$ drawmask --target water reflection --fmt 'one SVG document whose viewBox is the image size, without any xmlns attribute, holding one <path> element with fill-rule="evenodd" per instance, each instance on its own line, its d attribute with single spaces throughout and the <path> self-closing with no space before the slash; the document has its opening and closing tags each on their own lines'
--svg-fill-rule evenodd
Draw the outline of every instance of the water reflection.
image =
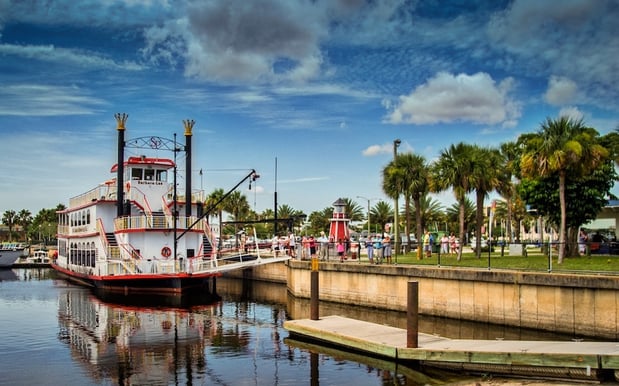
<svg viewBox="0 0 619 386">
<path fill-rule="evenodd" d="M 292 385 L 303 384 L 422 384 L 437 385 L 459 380 L 474 378 L 428 368 L 410 368 L 387 361 L 290 339 L 282 326 L 287 319 L 309 317 L 309 301 L 290 298 L 285 285 L 234 279 L 218 279 L 216 288 L 222 300 L 214 302 L 201 296 L 171 299 L 151 298 L 147 300 L 121 297 L 105 298 L 56 278 L 53 271 L 19 270 L 13 272 L 20 282 L 8 281 L 0 295 L 0 304 L 13 312 L 3 325 L 11 341 L 4 340 L 5 347 L 25 347 L 18 353 L 13 350 L 11 372 L 5 374 L 5 380 L 26 379 L 44 380 L 47 374 L 58 384 L 64 379 L 71 384 L 220 384 Z M 321 303 L 321 315 L 337 314 L 405 328 L 405 313 Z M 449 321 L 423 319 L 424 332 L 438 331 L 465 335 L 476 334 L 473 329 L 483 330 L 487 325 L 468 326 Z M 43 348 L 51 354 L 55 377 L 42 367 L 32 368 L 27 361 Z M 26 330 L 29 315 L 39 315 L 37 330 Z M 509 333 L 505 336 L 524 336 L 522 332 Z M 24 301 L 25 292 L 36 301 Z M 18 378 L 26 372 L 29 377 Z"/>
</svg>

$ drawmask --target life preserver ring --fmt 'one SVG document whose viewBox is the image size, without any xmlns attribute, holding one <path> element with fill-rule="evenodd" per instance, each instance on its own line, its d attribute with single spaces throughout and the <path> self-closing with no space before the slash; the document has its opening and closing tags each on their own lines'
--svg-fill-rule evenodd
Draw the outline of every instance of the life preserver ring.
<svg viewBox="0 0 619 386">
<path fill-rule="evenodd" d="M 131 185 L 129 181 L 125 183 L 125 185 L 127 193 L 130 193 Z"/>
<path fill-rule="evenodd" d="M 161 255 L 165 258 L 166 258 L 170 257 L 172 252 L 170 248 L 166 246 L 164 247 L 163 247 L 161 251 Z"/>
</svg>

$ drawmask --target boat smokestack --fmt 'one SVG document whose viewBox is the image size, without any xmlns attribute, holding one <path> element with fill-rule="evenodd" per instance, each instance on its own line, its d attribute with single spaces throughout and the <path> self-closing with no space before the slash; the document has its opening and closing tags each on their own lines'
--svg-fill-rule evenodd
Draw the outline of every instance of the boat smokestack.
<svg viewBox="0 0 619 386">
<path fill-rule="evenodd" d="M 183 120 L 185 131 L 184 133 L 185 137 L 186 169 L 186 173 L 185 202 L 185 215 L 188 220 L 192 214 L 192 182 L 191 178 L 192 174 L 191 163 L 192 165 L 192 159 L 191 155 L 192 151 L 191 147 L 192 143 L 192 129 L 195 123 L 195 120 Z"/>
<path fill-rule="evenodd" d="M 117 161 L 117 194 L 116 192 L 117 199 L 117 216 L 121 218 L 124 214 L 124 207 L 123 202 L 124 194 L 123 196 L 124 188 L 124 150 L 125 142 L 124 138 L 125 128 L 125 124 L 129 114 L 123 113 L 118 113 L 114 115 L 117 123 L 118 138 Z"/>
</svg>

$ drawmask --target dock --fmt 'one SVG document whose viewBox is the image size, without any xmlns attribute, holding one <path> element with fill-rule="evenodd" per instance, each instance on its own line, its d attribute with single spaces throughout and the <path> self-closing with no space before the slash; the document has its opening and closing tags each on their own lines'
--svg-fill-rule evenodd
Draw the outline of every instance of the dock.
<svg viewBox="0 0 619 386">
<path fill-rule="evenodd" d="M 619 380 L 619 342 L 559 341 L 472 340 L 468 339 L 453 339 L 422 333 L 418 333 L 418 348 L 407 348 L 407 330 L 333 315 L 322 317 L 317 320 L 304 319 L 285 321 L 284 328 L 290 332 L 292 338 L 312 341 L 350 351 L 388 359 L 401 363 L 415 362 L 430 366 L 463 371 L 480 372 L 507 375 L 530 376 L 564 379 Z"/>
</svg>

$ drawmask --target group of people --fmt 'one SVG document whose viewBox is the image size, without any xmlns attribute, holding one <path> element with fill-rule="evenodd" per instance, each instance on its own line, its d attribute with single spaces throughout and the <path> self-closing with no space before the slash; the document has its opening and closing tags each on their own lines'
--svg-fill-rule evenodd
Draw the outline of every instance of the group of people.
<svg viewBox="0 0 619 386">
<path fill-rule="evenodd" d="M 388 234 L 384 234 L 382 237 L 378 237 L 374 238 L 370 235 L 366 241 L 366 246 L 368 258 L 370 264 L 381 264 L 384 258 L 387 264 L 391 264 L 392 260 L 392 250 L 391 239 Z"/>
<path fill-rule="evenodd" d="M 287 255 L 295 259 L 307 260 L 318 256 L 322 259 L 326 259 L 329 240 L 322 231 L 320 237 L 316 238 L 313 235 L 305 236 L 298 238 L 291 232 L 286 236 L 274 236 L 271 243 L 271 247 L 275 257 L 281 254 Z"/>
</svg>

